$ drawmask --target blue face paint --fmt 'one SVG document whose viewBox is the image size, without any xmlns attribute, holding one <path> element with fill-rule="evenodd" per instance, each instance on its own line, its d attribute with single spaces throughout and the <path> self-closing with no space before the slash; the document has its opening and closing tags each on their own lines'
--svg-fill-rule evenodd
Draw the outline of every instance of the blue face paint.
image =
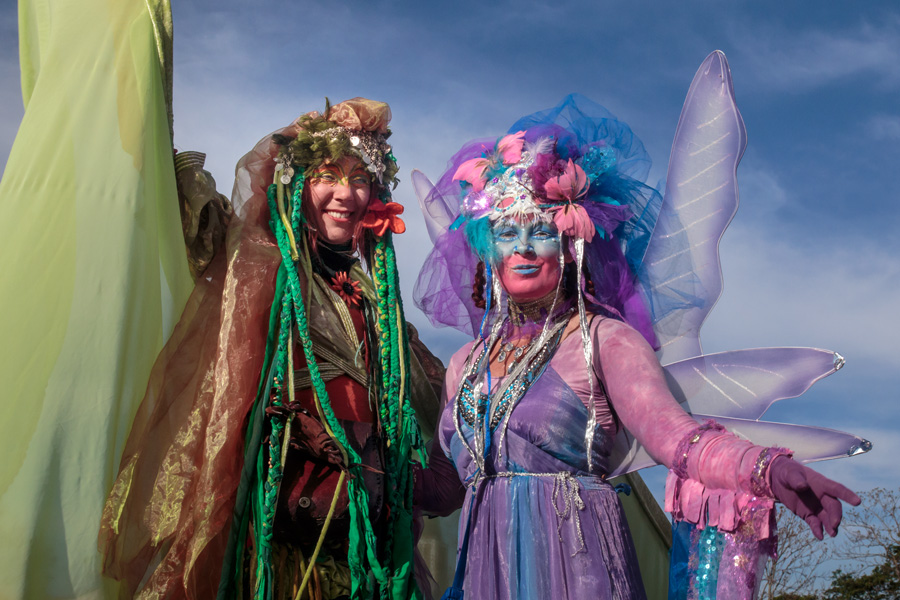
<svg viewBox="0 0 900 600">
<path fill-rule="evenodd" d="M 561 273 L 560 266 L 561 236 L 554 224 L 535 220 L 524 222 L 511 220 L 498 222 L 491 231 L 493 260 L 501 286 L 516 302 L 525 302 L 541 298 L 552 292 L 558 284 Z"/>
<path fill-rule="evenodd" d="M 560 237 L 556 226 L 552 223 L 546 223 L 538 221 L 525 223 L 511 222 L 501 222 L 495 225 L 492 231 L 494 251 L 500 260 L 507 258 L 517 253 L 523 256 L 533 256 L 543 258 L 557 257 L 560 249 Z"/>
</svg>

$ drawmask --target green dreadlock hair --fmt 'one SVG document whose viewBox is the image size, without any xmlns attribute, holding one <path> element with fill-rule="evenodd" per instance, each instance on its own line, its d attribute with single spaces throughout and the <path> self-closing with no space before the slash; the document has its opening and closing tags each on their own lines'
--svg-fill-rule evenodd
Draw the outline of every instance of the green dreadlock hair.
<svg viewBox="0 0 900 600">
<path fill-rule="evenodd" d="M 292 395 L 292 332 L 296 330 L 312 382 L 314 395 L 320 407 L 323 424 L 344 454 L 350 475 L 348 485 L 350 524 L 349 564 L 352 580 L 351 597 L 355 600 L 369 599 L 376 590 L 370 589 L 369 572 L 374 575 L 382 599 L 401 600 L 423 598 L 413 579 L 412 494 L 413 490 L 412 464 L 414 452 L 424 462 L 424 446 L 411 403 L 409 390 L 410 354 L 391 232 L 376 238 L 369 229 L 363 234 L 374 238 L 362 247 L 370 249 L 366 262 L 370 265 L 377 303 L 374 307 L 378 348 L 373 377 L 379 399 L 378 414 L 385 436 L 385 459 L 386 499 L 389 507 L 386 539 L 376 540 L 359 455 L 352 447 L 334 413 L 314 355 L 298 269 L 308 267 L 308 252 L 297 252 L 291 241 L 307 239 L 299 234 L 306 228 L 301 209 L 303 184 L 311 168 L 327 159 L 336 160 L 347 154 L 357 155 L 346 136 L 310 135 L 333 127 L 324 117 L 308 117 L 301 121 L 302 129 L 296 140 L 275 138 L 293 158 L 295 170 L 288 185 L 289 195 L 277 182 L 268 188 L 270 224 L 282 256 L 271 312 L 264 367 L 251 425 L 260 428 L 266 406 L 286 405 Z M 274 587 L 271 548 L 275 511 L 289 437 L 284 420 L 271 418 L 268 438 L 253 448 L 253 436 L 247 435 L 247 455 L 256 457 L 251 477 L 254 481 L 246 498 L 253 526 L 256 552 L 254 600 L 270 600 Z M 248 519 L 234 519 L 239 532 L 233 533 L 226 564 L 220 594 L 240 577 Z M 396 162 L 392 154 L 384 158 L 386 167 L 378 194 L 382 200 L 390 199 L 389 183 L 395 183 Z M 289 204 L 290 233 L 286 227 L 284 200 Z"/>
</svg>

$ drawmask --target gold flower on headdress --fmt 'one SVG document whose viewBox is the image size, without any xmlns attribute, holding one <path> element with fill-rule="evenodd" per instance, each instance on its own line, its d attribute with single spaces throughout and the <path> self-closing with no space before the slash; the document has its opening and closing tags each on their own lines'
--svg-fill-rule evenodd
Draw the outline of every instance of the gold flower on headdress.
<svg viewBox="0 0 900 600">
<path fill-rule="evenodd" d="M 391 110 L 387 103 L 357 97 L 332 106 L 326 118 L 333 123 L 351 130 L 372 132 L 384 134 L 388 134 L 388 125 L 391 119 Z"/>
</svg>

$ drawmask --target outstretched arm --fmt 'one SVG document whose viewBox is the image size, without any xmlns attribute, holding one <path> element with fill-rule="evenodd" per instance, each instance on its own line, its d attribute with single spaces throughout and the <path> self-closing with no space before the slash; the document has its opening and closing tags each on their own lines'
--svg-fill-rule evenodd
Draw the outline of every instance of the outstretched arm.
<svg viewBox="0 0 900 600">
<path fill-rule="evenodd" d="M 595 356 L 612 404 L 624 425 L 656 460 L 667 466 L 681 479 L 699 482 L 709 490 L 720 490 L 778 499 L 807 522 L 817 537 L 821 538 L 823 529 L 834 536 L 841 519 L 841 500 L 856 505 L 860 500 L 852 491 L 791 459 L 788 451 L 761 447 L 731 435 L 715 424 L 700 425 L 682 410 L 669 391 L 665 377 L 653 351 L 640 335 L 624 323 L 606 318 L 594 330 Z"/>
</svg>

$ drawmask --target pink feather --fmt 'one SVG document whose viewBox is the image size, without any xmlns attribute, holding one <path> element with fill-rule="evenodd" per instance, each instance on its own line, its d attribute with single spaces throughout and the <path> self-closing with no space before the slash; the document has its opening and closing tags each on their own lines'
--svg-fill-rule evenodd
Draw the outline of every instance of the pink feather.
<svg viewBox="0 0 900 600">
<path fill-rule="evenodd" d="M 458 168 L 453 177 L 453 180 L 457 180 L 469 182 L 473 186 L 471 191 L 475 192 L 482 191 L 487 180 L 483 177 L 485 168 L 488 166 L 489 162 L 487 158 L 475 158 L 463 162 Z"/>
<path fill-rule="evenodd" d="M 498 152 L 501 157 L 503 164 L 508 166 L 517 163 L 521 160 L 522 149 L 524 144 L 524 139 L 525 131 L 519 131 L 519 132 L 507 135 L 500 140 L 498 144 Z"/>
<path fill-rule="evenodd" d="M 552 208 L 555 214 L 553 220 L 559 231 L 566 235 L 583 238 L 586 242 L 590 242 L 592 239 L 596 230 L 587 212 L 582 206 L 575 204 L 569 204 L 562 206 Z"/>
<path fill-rule="evenodd" d="M 554 179 L 548 180 L 545 185 L 545 192 L 548 199 L 555 200 L 565 200 L 569 202 L 573 202 L 577 199 L 586 194 L 589 184 L 585 171 L 579 166 L 575 164 L 570 158 L 564 173 Z"/>
</svg>

